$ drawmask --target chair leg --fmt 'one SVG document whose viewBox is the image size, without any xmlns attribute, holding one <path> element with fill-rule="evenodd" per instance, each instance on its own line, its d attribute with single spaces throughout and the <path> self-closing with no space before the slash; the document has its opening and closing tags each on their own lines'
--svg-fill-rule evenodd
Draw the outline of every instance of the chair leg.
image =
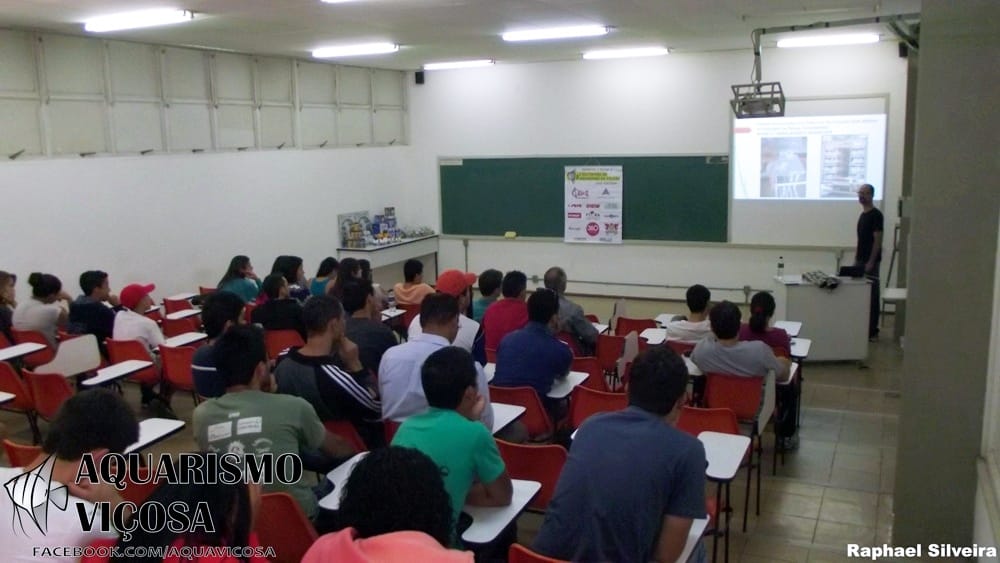
<svg viewBox="0 0 1000 563">
<path fill-rule="evenodd" d="M 758 469 L 757 474 L 756 489 L 756 515 L 759 516 L 760 514 L 761 480 L 761 476 L 763 468 L 762 461 L 762 440 L 759 434 L 757 436 L 757 465 Z"/>
<path fill-rule="evenodd" d="M 37 414 L 33 411 L 29 411 L 25 413 L 28 420 L 29 426 L 31 430 L 32 434 L 33 445 L 37 445 L 41 443 L 41 435 L 40 430 L 38 424 Z"/>
<path fill-rule="evenodd" d="M 752 483 L 751 479 L 753 471 L 753 451 L 751 447 L 749 458 L 747 465 L 747 481 L 745 494 L 743 528 L 743 532 L 746 533 L 747 529 L 748 510 L 749 506 L 751 483 Z"/>
</svg>

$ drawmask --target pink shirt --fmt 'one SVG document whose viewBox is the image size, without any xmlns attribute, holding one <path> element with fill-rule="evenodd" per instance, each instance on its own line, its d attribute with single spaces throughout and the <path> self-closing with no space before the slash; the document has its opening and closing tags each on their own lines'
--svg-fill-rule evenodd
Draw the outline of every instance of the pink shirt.
<svg viewBox="0 0 1000 563">
<path fill-rule="evenodd" d="M 323 563 L 335 561 L 339 563 L 364 563 L 368 562 L 391 563 L 412 563 L 418 561 L 433 561 L 443 563 L 472 563 L 474 559 L 472 552 L 447 549 L 430 536 L 422 532 L 414 531 L 399 531 L 361 539 L 354 528 L 348 528 L 341 531 L 324 535 L 317 540 L 302 558 L 302 563 Z"/>
</svg>

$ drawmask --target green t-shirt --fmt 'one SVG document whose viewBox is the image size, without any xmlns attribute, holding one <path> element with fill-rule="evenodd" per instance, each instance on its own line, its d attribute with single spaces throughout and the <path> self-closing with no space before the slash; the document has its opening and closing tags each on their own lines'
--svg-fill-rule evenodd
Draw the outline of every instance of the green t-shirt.
<svg viewBox="0 0 1000 563">
<path fill-rule="evenodd" d="M 456 524 L 460 513 L 473 482 L 491 483 L 501 476 L 505 467 L 493 437 L 481 422 L 469 420 L 454 410 L 432 408 L 425 412 L 409 417 L 402 424 L 393 438 L 392 445 L 417 449 L 432 459 L 442 470 L 445 487 L 451 500 L 454 520 Z"/>
<path fill-rule="evenodd" d="M 315 450 L 321 446 L 325 437 L 325 428 L 310 404 L 300 397 L 250 390 L 232 393 L 206 400 L 195 409 L 193 415 L 194 435 L 199 448 L 204 451 L 243 454 L 260 454 L 269 452 L 276 456 L 289 453 L 298 455 L 301 450 Z M 284 485 L 278 482 L 264 486 L 265 492 L 287 492 L 295 498 L 309 518 L 314 518 L 319 510 L 318 501 L 307 482 L 301 481 L 292 485 Z"/>
</svg>

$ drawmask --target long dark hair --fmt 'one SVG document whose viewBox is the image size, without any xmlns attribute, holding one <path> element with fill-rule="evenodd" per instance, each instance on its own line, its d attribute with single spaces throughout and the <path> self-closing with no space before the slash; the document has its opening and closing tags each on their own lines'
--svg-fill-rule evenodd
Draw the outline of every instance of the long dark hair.
<svg viewBox="0 0 1000 563">
<path fill-rule="evenodd" d="M 763 333 L 767 330 L 768 320 L 774 314 L 776 307 L 775 299 L 767 292 L 758 292 L 751 298 L 750 309 L 751 314 L 748 323 L 752 332 L 757 333 Z"/>
<path fill-rule="evenodd" d="M 352 279 L 356 279 L 354 274 L 361 271 L 360 262 L 356 259 L 347 257 L 340 261 L 337 277 L 328 294 L 336 297 L 342 300 L 344 284 Z"/>
<path fill-rule="evenodd" d="M 171 546 L 178 539 L 188 546 L 248 546 L 252 525 L 252 511 L 248 487 L 245 483 L 227 484 L 221 483 L 211 484 L 180 484 L 162 483 L 148 498 L 146 502 L 157 502 L 166 507 L 175 502 L 184 502 L 193 510 L 201 501 L 207 504 L 214 532 L 194 531 L 173 532 L 166 526 L 158 532 L 148 532 L 139 527 L 131 532 L 131 537 L 127 542 L 119 538 L 117 545 L 122 556 L 110 559 L 110 563 L 141 562 L 160 562 L 163 558 L 153 557 L 123 557 L 127 546 L 141 546 L 147 548 Z M 246 557 L 239 560 L 246 563 Z"/>
<path fill-rule="evenodd" d="M 59 293 L 62 289 L 61 281 L 54 275 L 35 272 L 29 275 L 28 282 L 32 289 L 33 298 L 42 299 Z"/>
<path fill-rule="evenodd" d="M 444 546 L 449 546 L 454 527 L 450 498 L 445 489 L 440 467 L 424 454 L 414 449 L 395 446 L 374 450 L 357 464 L 348 479 L 342 494 L 339 517 L 344 525 L 354 527 L 362 538 L 366 538 L 397 531 L 418 531 L 428 534 Z"/>
<path fill-rule="evenodd" d="M 298 269 L 303 266 L 303 261 L 301 257 L 289 255 L 281 255 L 276 258 L 272 267 L 271 273 L 280 273 L 288 282 L 290 286 L 295 285 L 299 283 L 298 274 Z"/>
<path fill-rule="evenodd" d="M 339 268 L 339 263 L 336 258 L 330 257 L 326 257 L 321 262 L 316 274 L 316 278 L 327 278 Z"/>
<path fill-rule="evenodd" d="M 233 257 L 226 272 L 219 282 L 217 287 L 221 287 L 232 280 L 245 278 L 244 277 L 243 269 L 250 264 L 250 257 L 243 255 L 238 255 Z"/>
<path fill-rule="evenodd" d="M 16 284 L 16 275 L 5 271 L 0 271 L 0 288 L 5 287 L 8 283 L 12 285 Z M 0 305 L 7 305 L 4 297 L 0 294 Z"/>
</svg>

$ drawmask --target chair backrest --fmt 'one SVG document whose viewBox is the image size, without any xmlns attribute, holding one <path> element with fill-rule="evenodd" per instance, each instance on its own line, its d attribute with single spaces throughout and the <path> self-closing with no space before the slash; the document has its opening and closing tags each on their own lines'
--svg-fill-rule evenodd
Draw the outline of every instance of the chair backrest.
<svg viewBox="0 0 1000 563">
<path fill-rule="evenodd" d="M 554 493 L 560 475 L 567 458 L 566 449 L 559 445 L 539 445 L 515 444 L 500 440 L 496 440 L 500 454 L 504 461 L 507 471 L 511 478 L 535 481 L 541 483 L 541 489 L 528 505 L 529 509 L 545 511 Z"/>
<path fill-rule="evenodd" d="M 488 363 L 496 363 L 497 353 L 497 349 L 486 348 L 485 351 L 486 359 Z"/>
<path fill-rule="evenodd" d="M 756 419 L 761 403 L 765 377 L 756 375 L 751 377 L 709 372 L 705 374 L 706 379 L 705 402 L 709 408 L 726 408 L 731 409 L 740 421 L 752 421 Z"/>
<path fill-rule="evenodd" d="M 126 501 L 132 502 L 138 505 L 142 504 L 156 489 L 160 484 L 155 474 L 151 477 L 149 471 L 149 467 L 138 467 L 136 476 L 127 471 L 124 481 L 124 488 L 120 492 L 121 497 Z"/>
<path fill-rule="evenodd" d="M 403 310 L 402 323 L 404 329 L 408 329 L 414 318 L 420 313 L 420 305 L 405 304 L 398 304 L 396 308 Z"/>
<path fill-rule="evenodd" d="M 152 361 L 152 357 L 144 344 L 137 340 L 117 340 L 109 339 L 105 341 L 110 361 L 113 363 L 118 363 L 132 359 L 148 361 Z M 131 380 L 146 384 L 154 384 L 159 381 L 159 374 L 155 365 L 139 371 L 129 376 Z"/>
<path fill-rule="evenodd" d="M 254 303 L 246 303 L 244 310 L 244 319 L 247 324 L 252 324 L 251 316 L 253 311 L 259 306 Z"/>
<path fill-rule="evenodd" d="M 602 370 L 606 372 L 614 372 L 617 368 L 617 361 L 621 357 L 624 350 L 625 340 L 625 336 L 614 336 L 603 334 L 599 334 L 597 338 L 596 349 L 595 353 Z"/>
<path fill-rule="evenodd" d="M 17 344 L 32 343 L 44 344 L 46 348 L 22 357 L 24 364 L 32 368 L 51 362 L 55 355 L 55 351 L 46 338 L 41 332 L 33 330 L 21 330 L 10 328 L 11 335 Z"/>
<path fill-rule="evenodd" d="M 7 439 L 2 439 L 3 447 L 9 463 L 11 467 L 25 467 L 36 459 L 42 451 L 41 446 L 29 445 L 14 442 Z"/>
<path fill-rule="evenodd" d="M 150 319 L 159 324 L 163 321 L 164 317 L 162 312 L 160 308 L 157 308 L 143 313 L 143 317 L 144 316 Z"/>
<path fill-rule="evenodd" d="M 605 379 L 604 374 L 596 357 L 592 356 L 586 356 L 582 357 L 574 357 L 571 367 L 571 371 L 576 371 L 588 373 L 589 377 L 582 382 L 581 385 L 597 391 L 609 392 L 610 390 Z"/>
<path fill-rule="evenodd" d="M 4 332 L 0 331 L 0 349 L 8 347 L 12 345 L 13 344 L 7 337 Z"/>
<path fill-rule="evenodd" d="M 618 317 L 615 329 L 615 335 L 626 335 L 633 331 L 639 333 L 648 328 L 657 328 L 657 324 L 655 320 L 651 319 L 643 319 L 622 317 Z"/>
<path fill-rule="evenodd" d="M 187 318 L 175 319 L 164 318 L 160 326 L 165 337 L 168 338 L 189 332 L 197 332 L 200 324 L 198 317 L 185 317 Z"/>
<path fill-rule="evenodd" d="M 790 351 L 788 348 L 781 346 L 771 346 L 772 350 L 775 356 L 778 357 L 790 358 Z"/>
<path fill-rule="evenodd" d="M 347 440 L 358 452 L 368 451 L 368 448 L 352 423 L 347 420 L 328 420 L 323 422 L 327 431 Z"/>
<path fill-rule="evenodd" d="M 685 405 L 682 409 L 676 427 L 681 430 L 695 437 L 703 431 L 710 431 L 733 434 L 739 434 L 739 424 L 735 414 L 730 408 L 698 408 Z"/>
<path fill-rule="evenodd" d="M 668 339 L 666 341 L 666 345 L 679 355 L 688 356 L 690 355 L 696 345 L 696 343 Z"/>
<path fill-rule="evenodd" d="M 391 444 L 395 434 L 398 430 L 402 423 L 388 419 L 384 419 L 383 422 L 386 444 Z"/>
<path fill-rule="evenodd" d="M 582 351 L 580 348 L 580 344 L 574 335 L 567 331 L 561 331 L 556 334 L 556 338 L 561 341 L 569 347 L 574 357 L 582 356 Z"/>
<path fill-rule="evenodd" d="M 584 316 L 586 320 L 587 320 L 592 323 L 600 323 L 599 318 L 597 315 L 593 314 L 585 314 Z"/>
<path fill-rule="evenodd" d="M 570 399 L 569 415 L 570 425 L 574 428 L 579 428 L 585 419 L 595 414 L 603 412 L 611 412 L 628 408 L 628 399 L 626 393 L 613 393 L 597 391 L 582 386 L 578 386 L 573 389 Z"/>
<path fill-rule="evenodd" d="M 616 367 L 617 373 L 624 374 L 625 366 L 633 361 L 638 354 L 640 350 L 639 344 L 640 340 L 637 333 L 633 331 L 624 336 L 625 339 L 622 351 L 622 356 L 617 360 Z"/>
<path fill-rule="evenodd" d="M 53 360 L 43 365 L 39 366 L 34 370 L 45 373 L 57 373 L 67 376 L 73 376 L 96 370 L 101 365 L 101 357 L 96 336 L 92 334 L 75 335 L 69 339 L 62 341 L 54 356 Z"/>
<path fill-rule="evenodd" d="M 265 330 L 265 341 L 268 358 L 275 359 L 284 350 L 291 347 L 298 347 L 303 346 L 305 342 L 302 337 L 297 331 L 289 329 L 284 329 L 280 330 Z"/>
<path fill-rule="evenodd" d="M 171 299 L 165 298 L 163 301 L 165 315 L 193 308 L 193 306 L 188 299 Z"/>
<path fill-rule="evenodd" d="M 507 563 L 568 563 L 568 561 L 551 558 L 537 553 L 526 547 L 516 543 L 512 543 L 509 548 Z"/>
<path fill-rule="evenodd" d="M 617 318 L 627 316 L 626 300 L 623 298 L 618 298 L 613 304 L 612 316 L 611 317 L 608 324 L 612 327 L 617 326 Z"/>
<path fill-rule="evenodd" d="M 214 287 L 199 286 L 199 295 L 206 296 L 215 293 L 218 289 Z"/>
<path fill-rule="evenodd" d="M 22 412 L 29 412 L 34 410 L 34 401 L 29 387 L 8 362 L 0 362 L 0 391 L 16 395 L 14 399 L 5 403 L 0 405 L 0 409 Z"/>
<path fill-rule="evenodd" d="M 534 388 L 528 386 L 518 387 L 500 387 L 490 385 L 489 390 L 491 402 L 512 404 L 522 406 L 526 409 L 520 420 L 525 426 L 530 438 L 539 438 L 551 435 L 554 430 L 552 420 L 546 412 L 538 395 Z"/>
<path fill-rule="evenodd" d="M 73 395 L 73 390 L 63 375 L 50 373 L 36 373 L 25 370 L 23 374 L 30 388 L 35 404 L 35 408 L 40 417 L 46 420 L 52 420 L 63 402 Z"/>
<path fill-rule="evenodd" d="M 318 537 L 316 530 L 293 497 L 287 493 L 267 493 L 262 495 L 262 500 L 255 527 L 261 547 L 273 547 L 276 555 L 271 561 L 275 563 L 299 563 L 305 553 Z"/>
<path fill-rule="evenodd" d="M 194 391 L 192 371 L 192 364 L 195 348 L 190 346 L 170 347 L 159 345 L 162 375 L 173 387 L 185 391 Z"/>
</svg>

